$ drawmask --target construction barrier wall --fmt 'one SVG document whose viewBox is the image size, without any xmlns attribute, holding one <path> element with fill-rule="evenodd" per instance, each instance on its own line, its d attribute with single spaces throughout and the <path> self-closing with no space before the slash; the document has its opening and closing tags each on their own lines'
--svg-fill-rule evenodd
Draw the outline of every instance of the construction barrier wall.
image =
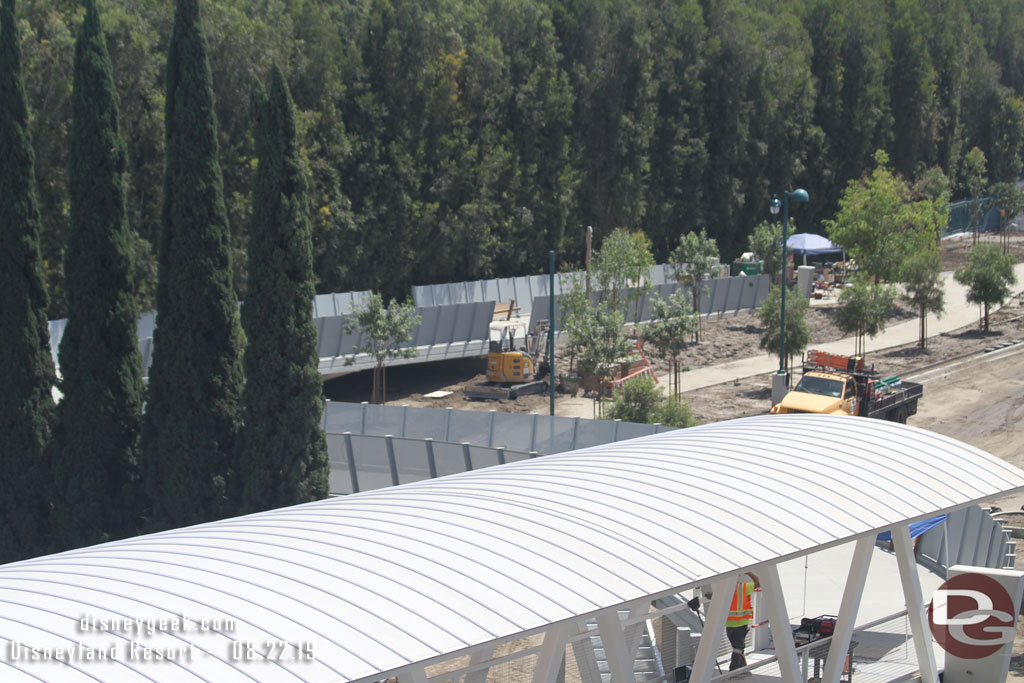
<svg viewBox="0 0 1024 683">
<path fill-rule="evenodd" d="M 568 451 L 674 430 L 674 427 L 615 421 L 500 412 L 372 405 L 327 401 L 322 422 L 326 434 L 335 435 L 347 432 L 355 435 L 378 436 L 390 435 L 403 438 L 432 439 L 437 442 L 458 443 L 467 442 L 473 445 L 527 453 L 534 452 L 542 455 Z"/>
<path fill-rule="evenodd" d="M 313 309 L 315 318 L 338 316 L 343 316 L 351 313 L 358 307 L 364 305 L 371 292 L 367 290 L 361 291 L 315 295 Z"/>
<path fill-rule="evenodd" d="M 703 281 L 699 309 L 700 314 L 706 316 L 723 315 L 756 308 L 766 299 L 770 286 L 770 277 L 765 275 L 708 279 Z M 672 296 L 676 291 L 685 290 L 689 297 L 690 286 L 674 282 L 654 286 L 653 291 L 642 296 L 636 305 L 630 308 L 626 317 L 626 323 L 646 322 L 651 319 L 651 298 L 656 295 L 666 299 Z M 535 299 L 528 329 L 533 330 L 537 322 L 549 318 L 550 299 L 546 296 Z M 555 331 L 562 329 L 562 317 L 557 297 L 555 303 Z M 592 293 L 592 299 L 596 302 L 597 296 Z"/>
<path fill-rule="evenodd" d="M 478 301 L 515 302 L 521 317 L 529 317 L 536 306 L 535 298 L 549 296 L 550 275 L 533 275 L 528 276 L 417 286 L 413 287 L 413 303 L 418 306 L 443 305 Z M 659 264 L 652 267 L 647 274 L 647 281 L 656 286 L 675 282 L 674 267 L 670 264 Z M 585 275 L 584 270 L 565 273 L 556 273 L 554 295 L 559 295 L 577 279 L 582 282 Z M 592 289 L 596 289 L 596 284 L 592 284 Z"/>
<path fill-rule="evenodd" d="M 327 434 L 327 440 L 330 466 L 329 491 L 334 495 L 354 493 L 418 481 L 530 458 L 538 455 L 499 448 L 491 448 L 465 443 L 436 442 L 431 439 L 424 439 L 346 434 Z"/>
<path fill-rule="evenodd" d="M 493 317 L 494 301 L 416 309 L 422 321 L 413 332 L 411 341 L 401 344 L 399 348 L 415 348 L 417 353 L 415 357 L 387 359 L 388 366 L 484 355 L 488 352 L 491 321 Z M 320 372 L 326 376 L 369 369 L 375 365 L 375 359 L 364 353 L 356 355 L 353 363 L 348 363 L 356 348 L 364 343 L 364 336 L 358 331 L 347 332 L 345 316 L 332 316 L 315 319 L 318 335 L 318 354 L 320 358 Z"/>
</svg>

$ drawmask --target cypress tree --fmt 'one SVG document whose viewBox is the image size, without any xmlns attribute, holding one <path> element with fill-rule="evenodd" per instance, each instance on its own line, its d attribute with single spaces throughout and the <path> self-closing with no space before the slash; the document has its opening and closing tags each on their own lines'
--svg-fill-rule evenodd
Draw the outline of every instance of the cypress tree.
<svg viewBox="0 0 1024 683">
<path fill-rule="evenodd" d="M 57 430 L 54 462 L 53 535 L 59 549 L 92 544 L 134 533 L 134 495 L 143 388 L 136 330 L 138 313 L 132 271 L 132 236 L 126 219 L 124 175 L 127 151 L 118 128 L 118 98 L 95 0 L 85 0 L 85 15 L 75 46 L 72 124 L 69 169 L 70 227 L 65 254 L 66 291 L 70 310 L 60 349 L 63 398 L 57 408 Z"/>
<path fill-rule="evenodd" d="M 281 70 L 275 64 L 272 69 L 269 98 L 259 80 L 254 83 L 252 97 L 258 167 L 253 188 L 253 215 L 248 246 L 249 290 L 241 312 L 248 343 L 244 360 L 247 382 L 243 397 L 243 426 L 239 434 L 237 460 L 241 482 L 242 512 L 252 512 L 316 500 L 327 496 L 329 469 L 325 437 L 320 425 L 322 382 L 318 369 L 317 334 L 310 308 L 314 295 L 311 227 L 308 212 L 306 172 L 298 147 L 293 101 Z"/>
<path fill-rule="evenodd" d="M 14 21 L 15 0 L 0 0 L 0 327 L 4 337 L 0 347 L 0 521 L 0 564 L 41 553 L 45 551 L 50 468 L 48 459 L 54 408 L 52 393 L 55 378 L 46 317 L 47 297 L 43 282 L 39 242 L 39 212 L 35 194 L 34 157 L 30 136 L 18 36 Z"/>
<path fill-rule="evenodd" d="M 157 290 L 157 323 L 144 422 L 140 465 L 151 504 L 146 528 L 156 530 L 214 520 L 233 510 L 227 495 L 234 445 L 239 422 L 239 401 L 243 383 L 241 352 L 244 342 L 232 280 L 227 219 L 223 195 L 223 183 L 218 157 L 217 132 L 211 76 L 197 0 L 177 0 L 167 62 L 166 114 L 166 162 Z"/>
</svg>

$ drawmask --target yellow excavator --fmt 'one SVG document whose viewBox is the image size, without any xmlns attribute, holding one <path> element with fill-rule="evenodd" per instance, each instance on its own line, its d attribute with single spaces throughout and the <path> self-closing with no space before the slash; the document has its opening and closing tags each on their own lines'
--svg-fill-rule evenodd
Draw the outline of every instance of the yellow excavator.
<svg viewBox="0 0 1024 683">
<path fill-rule="evenodd" d="M 488 356 L 487 381 L 465 388 L 464 393 L 467 398 L 475 400 L 513 400 L 522 395 L 543 393 L 549 389 L 548 381 L 544 379 L 549 373 L 549 363 L 547 359 L 548 321 L 539 321 L 532 332 L 526 336 L 525 345 L 516 349 L 513 328 L 507 328 L 500 341 L 491 341 Z M 539 360 L 543 353 L 545 360 Z"/>
</svg>

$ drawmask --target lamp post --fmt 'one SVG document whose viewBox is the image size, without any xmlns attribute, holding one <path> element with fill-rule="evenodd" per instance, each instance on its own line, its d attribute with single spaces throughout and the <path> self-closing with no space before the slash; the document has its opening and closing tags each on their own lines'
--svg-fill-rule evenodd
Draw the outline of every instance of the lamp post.
<svg viewBox="0 0 1024 683">
<path fill-rule="evenodd" d="M 805 203 L 809 201 L 809 195 L 803 188 L 785 192 L 782 204 L 783 221 L 781 280 L 782 287 L 781 294 L 780 356 L 779 375 L 786 375 L 785 362 L 785 336 L 786 314 L 785 308 L 788 285 L 786 276 L 789 204 L 790 200 L 799 203 Z M 780 209 L 778 195 L 774 195 L 769 207 L 772 214 L 777 215 Z"/>
</svg>

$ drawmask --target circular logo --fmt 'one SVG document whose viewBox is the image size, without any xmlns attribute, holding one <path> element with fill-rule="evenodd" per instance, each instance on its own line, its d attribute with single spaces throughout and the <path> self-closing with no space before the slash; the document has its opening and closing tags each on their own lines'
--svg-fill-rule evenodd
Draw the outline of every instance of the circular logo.
<svg viewBox="0 0 1024 683">
<path fill-rule="evenodd" d="M 946 581 L 935 593 L 928 609 L 929 624 L 935 640 L 950 654 L 963 659 L 979 659 L 996 653 L 1006 644 L 1013 641 L 1015 633 L 1015 612 L 1012 597 L 995 579 L 981 574 L 961 574 Z"/>
</svg>

